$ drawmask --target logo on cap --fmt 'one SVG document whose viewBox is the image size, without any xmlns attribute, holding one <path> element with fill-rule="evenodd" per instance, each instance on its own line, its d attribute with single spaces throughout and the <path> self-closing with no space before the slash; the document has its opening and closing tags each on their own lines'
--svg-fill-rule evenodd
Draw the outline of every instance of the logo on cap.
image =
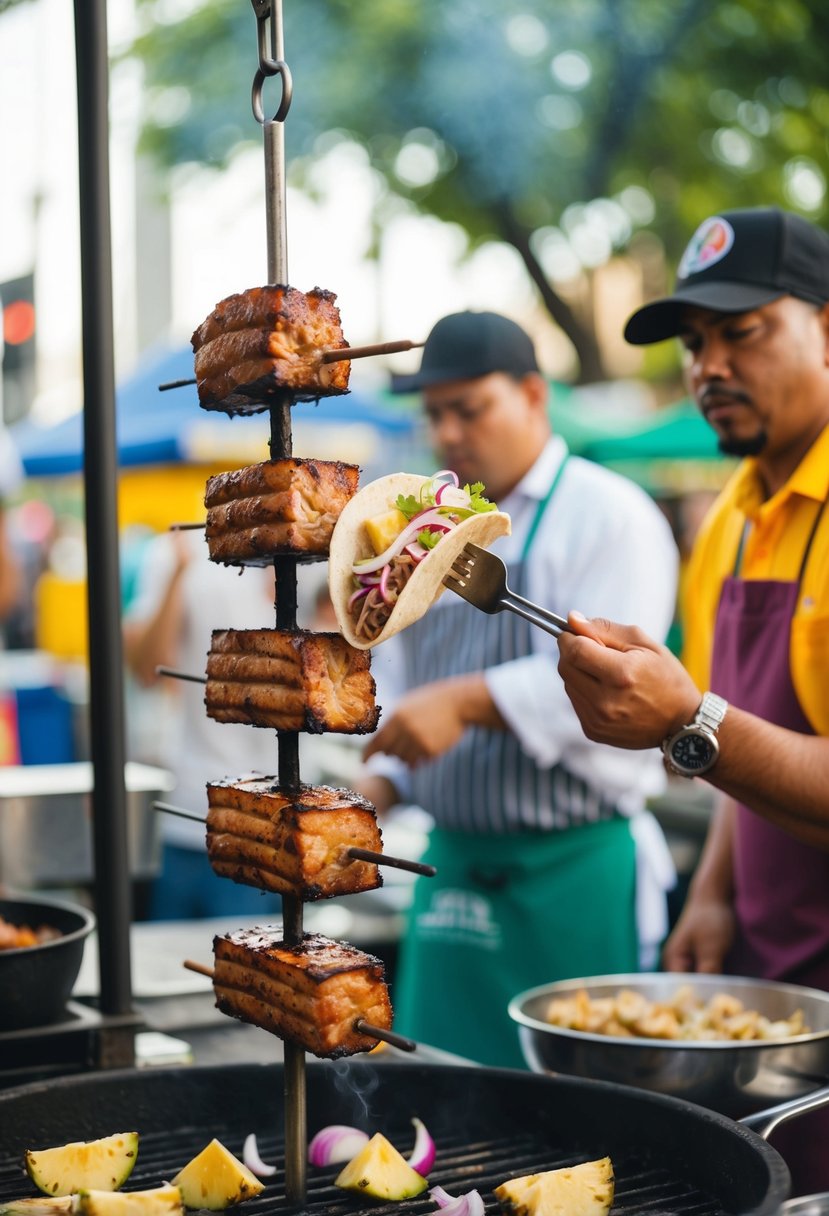
<svg viewBox="0 0 829 1216">
<path fill-rule="evenodd" d="M 725 219 L 715 216 L 707 219 L 701 224 L 691 239 L 683 255 L 678 268 L 678 278 L 684 279 L 692 274 L 707 270 L 727 255 L 734 243 L 734 232 L 730 223 Z"/>
</svg>

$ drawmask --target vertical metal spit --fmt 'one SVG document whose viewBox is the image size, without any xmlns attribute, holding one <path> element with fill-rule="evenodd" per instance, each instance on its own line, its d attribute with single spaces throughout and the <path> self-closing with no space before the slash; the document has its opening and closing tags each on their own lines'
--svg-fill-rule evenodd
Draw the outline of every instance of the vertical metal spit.
<svg viewBox="0 0 829 1216">
<path fill-rule="evenodd" d="M 284 121 L 291 104 L 292 80 L 285 60 L 281 0 L 252 0 L 257 22 L 259 64 L 252 87 L 252 108 L 255 119 L 262 125 L 264 138 L 267 230 L 268 285 L 288 285 Z M 307 1190 L 307 1112 L 305 1054 L 302 1046 L 284 1041 L 285 1189 L 289 1203 L 304 1204 Z M 285 630 L 296 629 L 297 591 L 297 560 L 279 557 L 274 560 L 276 629 Z M 292 455 L 291 394 L 285 393 L 270 409 L 270 459 L 282 459 Z M 278 772 L 280 788 L 298 790 L 300 783 L 298 748 L 299 737 L 296 732 L 278 732 Z M 303 935 L 303 901 L 294 895 L 283 895 L 284 941 L 298 945 Z M 266 78 L 279 75 L 283 89 L 280 104 L 273 118 L 265 118 L 262 92 Z"/>
</svg>

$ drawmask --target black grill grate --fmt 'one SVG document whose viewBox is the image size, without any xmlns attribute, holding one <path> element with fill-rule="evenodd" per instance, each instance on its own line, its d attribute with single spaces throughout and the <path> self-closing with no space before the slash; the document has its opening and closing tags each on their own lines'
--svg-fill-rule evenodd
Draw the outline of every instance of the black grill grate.
<svg viewBox="0 0 829 1216">
<path fill-rule="evenodd" d="M 789 1193 L 783 1160 L 756 1136 L 719 1115 L 679 1101 L 603 1083 L 525 1073 L 416 1063 L 375 1063 L 360 1059 L 308 1066 L 308 1135 L 328 1124 L 341 1123 L 381 1132 L 406 1156 L 414 1144 L 413 1116 L 421 1119 L 435 1139 L 438 1154 L 428 1182 L 456 1195 L 477 1188 L 490 1216 L 499 1214 L 493 1189 L 508 1179 L 610 1156 L 617 1179 L 613 1216 L 771 1216 Z M 243 1216 L 275 1216 L 293 1211 L 285 1196 L 284 1069 L 278 1065 L 243 1065 L 202 1068 L 152 1069 L 92 1074 L 0 1093 L 0 1203 L 35 1193 L 20 1164 L 26 1147 L 42 1148 L 134 1129 L 140 1133 L 139 1158 L 126 1189 L 147 1189 L 168 1181 L 215 1137 L 239 1157 L 247 1134 L 255 1131 L 262 1157 L 279 1167 L 260 1197 L 244 1204 Z M 337 1169 L 308 1167 L 306 1212 L 311 1216 L 439 1216 L 428 1192 L 400 1203 L 378 1205 L 334 1187 Z"/>
<path fill-rule="evenodd" d="M 466 1143 L 460 1135 L 454 1144 L 443 1134 L 435 1164 L 429 1178 L 430 1186 L 439 1185 L 453 1195 L 476 1188 L 484 1200 L 488 1216 L 500 1212 L 492 1191 L 508 1178 L 580 1163 L 589 1157 L 561 1151 L 522 1130 L 521 1134 Z M 728 1216 L 718 1202 L 637 1156 L 613 1157 L 617 1189 L 611 1216 Z M 147 1189 L 168 1181 L 215 1136 L 241 1159 L 244 1136 L 236 1123 L 208 1129 L 191 1127 L 141 1135 L 138 1162 L 124 1190 Z M 302 1210 L 314 1216 L 356 1216 L 363 1211 L 372 1216 L 435 1216 L 438 1210 L 426 1191 L 422 1196 L 399 1203 L 366 1206 L 334 1185 L 337 1168 L 317 1169 L 309 1166 L 307 1202 Z M 245 1203 L 243 1211 L 251 1216 L 266 1216 L 291 1210 L 284 1198 L 284 1140 L 266 1132 L 257 1136 L 261 1158 L 278 1166 L 278 1173 L 266 1182 L 266 1189 L 260 1196 Z M 6 1201 L 37 1193 L 17 1159 L 4 1158 L 0 1160 L 0 1209 Z M 387 1133 L 400 1146 L 412 1143 L 412 1128 L 404 1126 Z"/>
</svg>

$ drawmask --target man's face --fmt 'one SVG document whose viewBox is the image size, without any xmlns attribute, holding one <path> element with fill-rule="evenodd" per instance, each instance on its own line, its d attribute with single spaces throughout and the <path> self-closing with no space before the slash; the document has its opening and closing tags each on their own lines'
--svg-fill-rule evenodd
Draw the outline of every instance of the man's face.
<svg viewBox="0 0 829 1216">
<path fill-rule="evenodd" d="M 530 387 L 534 378 L 517 381 L 504 373 L 494 373 L 476 379 L 432 386 L 424 391 L 424 407 L 431 443 L 440 462 L 457 474 L 461 484 L 483 481 L 488 497 L 496 501 L 504 496 L 514 487 L 534 461 L 538 448 L 538 407 L 536 397 Z"/>
<path fill-rule="evenodd" d="M 721 451 L 735 455 L 782 455 L 811 441 L 829 418 L 829 381 L 827 377 L 827 332 L 822 311 L 789 295 L 756 310 L 739 314 L 726 314 L 690 306 L 685 310 L 679 337 L 685 349 L 685 372 L 688 386 L 702 412 L 718 436 Z"/>
</svg>

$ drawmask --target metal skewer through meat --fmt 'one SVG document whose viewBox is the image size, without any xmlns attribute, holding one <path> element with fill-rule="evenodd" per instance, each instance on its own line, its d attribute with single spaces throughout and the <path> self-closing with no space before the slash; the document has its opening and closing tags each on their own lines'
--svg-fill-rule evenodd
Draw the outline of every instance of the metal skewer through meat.
<svg viewBox="0 0 829 1216">
<path fill-rule="evenodd" d="M 216 824 L 216 837 L 226 834 L 233 837 L 232 843 L 217 844 L 213 850 L 208 839 L 208 856 L 215 871 L 247 885 L 295 895 L 307 902 L 377 888 L 382 882 L 380 876 L 374 881 L 361 879 L 352 861 L 368 862 L 377 867 L 387 866 L 428 877 L 436 875 L 435 866 L 389 854 L 339 840 L 333 835 L 340 798 L 351 807 L 364 801 L 351 791 L 327 787 L 302 786 L 299 793 L 279 790 L 270 777 L 213 784 L 210 788 L 233 790 L 245 797 L 249 794 L 258 801 L 263 796 L 243 787 L 263 785 L 268 802 L 253 815 L 239 809 L 242 821 L 236 820 L 232 825 Z M 165 802 L 155 801 L 152 809 L 208 826 L 211 820 Z M 277 835 L 285 842 L 279 846 L 286 856 L 260 858 L 253 850 Z M 226 866 L 231 848 L 239 851 L 238 861 L 246 876 L 219 868 L 219 863 Z M 292 818 L 299 809 L 299 840 L 289 835 Z M 265 879 L 261 868 L 266 859 L 276 874 Z M 346 837 L 352 839 L 356 835 L 345 825 Z M 288 878 L 296 872 L 295 882 Z"/>
<path fill-rule="evenodd" d="M 214 630 L 208 659 L 205 700 L 208 716 L 220 722 L 236 722 L 285 731 L 319 733 L 326 732 L 359 734 L 373 732 L 380 718 L 375 703 L 375 684 L 370 672 L 370 661 L 366 653 L 351 646 L 338 633 L 312 633 L 302 630 L 260 630 Z"/>
<path fill-rule="evenodd" d="M 213 982 L 217 1008 L 230 1016 L 266 1030 L 320 1058 L 335 1059 L 373 1049 L 381 1039 L 413 1051 L 416 1045 L 391 1031 L 392 1011 L 381 960 L 347 944 L 334 942 L 320 935 L 304 934 L 300 942 L 290 946 L 280 939 L 278 926 L 261 926 L 214 937 Z M 211 975 L 210 969 L 185 962 L 186 967 Z"/>
<path fill-rule="evenodd" d="M 205 497 L 207 516 L 205 529 L 210 560 L 230 565 L 262 565 L 283 554 L 307 561 L 327 557 L 332 532 L 337 519 L 358 488 L 359 468 L 354 464 L 289 457 L 285 459 L 268 461 L 211 477 L 207 483 Z"/>
</svg>

